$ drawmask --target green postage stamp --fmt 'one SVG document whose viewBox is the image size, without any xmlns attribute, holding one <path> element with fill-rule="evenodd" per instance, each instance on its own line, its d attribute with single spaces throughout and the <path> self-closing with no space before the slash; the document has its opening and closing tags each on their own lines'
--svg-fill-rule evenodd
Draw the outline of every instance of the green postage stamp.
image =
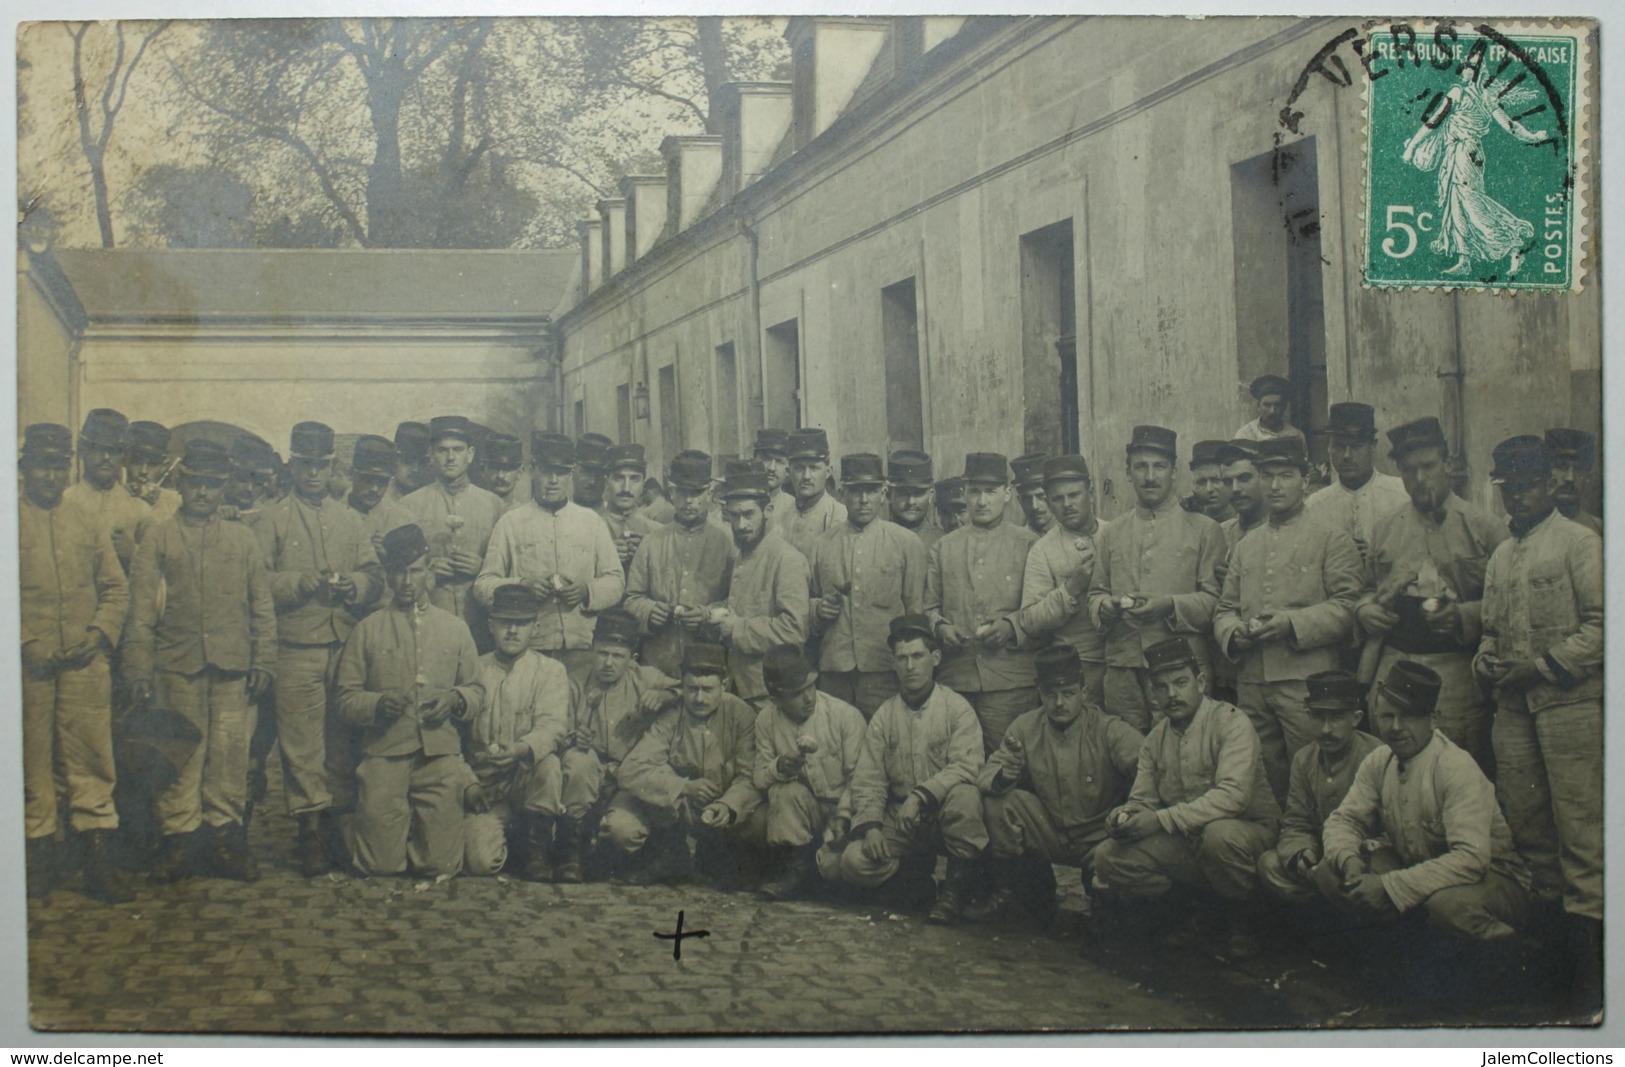
<svg viewBox="0 0 1625 1067">
<path fill-rule="evenodd" d="M 1530 21 L 1396 23 L 1369 33 L 1362 57 L 1367 83 L 1365 281 L 1369 286 L 1575 291 L 1581 287 L 1590 225 L 1586 210 L 1591 144 L 1587 136 L 1592 24 Z"/>
</svg>

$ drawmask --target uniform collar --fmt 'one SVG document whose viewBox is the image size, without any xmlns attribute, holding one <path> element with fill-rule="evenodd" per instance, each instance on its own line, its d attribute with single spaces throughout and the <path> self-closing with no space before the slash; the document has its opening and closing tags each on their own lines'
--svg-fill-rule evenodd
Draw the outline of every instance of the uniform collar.
<svg viewBox="0 0 1625 1067">
<path fill-rule="evenodd" d="M 1137 502 L 1135 506 L 1135 514 L 1143 520 L 1153 520 L 1169 513 L 1179 507 L 1179 500 L 1176 494 L 1171 493 L 1161 506 L 1154 508 L 1147 508 Z"/>
</svg>

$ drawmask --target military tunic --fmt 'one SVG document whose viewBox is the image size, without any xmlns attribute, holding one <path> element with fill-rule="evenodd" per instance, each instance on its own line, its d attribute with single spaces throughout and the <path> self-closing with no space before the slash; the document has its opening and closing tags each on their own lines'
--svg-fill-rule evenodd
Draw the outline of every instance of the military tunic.
<svg viewBox="0 0 1625 1067">
<path fill-rule="evenodd" d="M 466 484 L 454 491 L 439 479 L 407 496 L 397 506 L 398 524 L 417 523 L 429 543 L 431 562 L 447 559 L 452 551 L 463 551 L 484 559 L 496 522 L 504 513 L 503 503 L 495 494 L 472 484 Z M 484 613 L 474 595 L 475 574 L 461 574 L 448 578 L 436 575 L 430 594 L 431 603 L 466 620 L 479 645 L 485 636 Z"/>
<path fill-rule="evenodd" d="M 840 615 L 831 623 L 820 622 L 814 610 L 811 626 L 819 641 L 819 685 L 827 692 L 859 708 L 866 718 L 886 699 L 895 694 L 898 685 L 887 640 L 891 618 L 924 610 L 927 563 L 926 551 L 917 536 L 888 521 L 877 518 L 861 530 L 847 522 L 823 538 L 815 548 L 810 595 L 812 602 L 832 593 L 840 596 Z"/>
<path fill-rule="evenodd" d="M 1399 511 L 1410 507 L 1410 498 L 1400 478 L 1373 470 L 1369 479 L 1358 489 L 1350 490 L 1338 480 L 1307 497 L 1305 503 L 1308 514 L 1317 521 L 1325 522 L 1349 535 L 1365 559 L 1373 543 L 1375 530 L 1385 519 Z"/>
<path fill-rule="evenodd" d="M 771 528 L 776 531 L 812 565 L 818 541 L 847 522 L 847 511 L 844 505 L 826 492 L 808 509 L 802 510 L 793 497 L 787 510 L 781 516 L 776 503 Z"/>
<path fill-rule="evenodd" d="M 762 662 L 768 649 L 781 644 L 803 645 L 809 633 L 808 562 L 771 528 L 749 552 L 735 556 L 725 605 L 731 614 L 716 629 L 728 648 L 735 690 L 746 701 L 757 704 L 768 694 L 762 677 Z"/>
<path fill-rule="evenodd" d="M 1318 860 L 1323 857 L 1322 832 L 1326 820 L 1344 798 L 1364 757 L 1384 744 L 1363 731 L 1354 731 L 1349 748 L 1333 764 L 1328 762 L 1319 744 L 1304 746 L 1292 758 L 1287 799 L 1283 812 L 1280 835 L 1275 847 L 1260 856 L 1258 871 L 1261 883 L 1275 896 L 1290 900 L 1313 899 L 1313 884 L 1299 881 L 1290 871 L 1290 864 L 1299 855 L 1307 851 Z"/>
<path fill-rule="evenodd" d="M 1084 665 L 1086 694 L 1095 706 L 1104 705 L 1105 637 L 1087 611 L 1087 590 L 1093 576 L 1098 539 L 1109 524 L 1096 518 L 1092 533 L 1073 534 L 1057 523 L 1031 547 L 1024 570 L 1022 598 L 1022 628 L 1035 640 L 1049 640 L 1069 645 L 1077 651 Z M 1088 554 L 1083 597 L 1074 597 L 1065 586 L 1079 569 Z"/>
<path fill-rule="evenodd" d="M 128 573 L 138 544 L 152 524 L 152 509 L 147 503 L 131 494 L 122 483 L 116 482 L 107 490 L 98 489 L 86 481 L 79 481 L 65 489 L 59 506 L 84 514 L 88 521 L 109 533 L 122 568 Z"/>
<path fill-rule="evenodd" d="M 831 820 L 838 817 L 851 818 L 850 784 L 862 747 L 866 724 L 859 709 L 826 693 L 818 693 L 810 716 L 803 723 L 794 723 L 771 701 L 760 709 L 755 722 L 756 763 L 752 781 L 766 805 L 766 843 L 770 846 L 801 846 L 817 841 Z M 802 766 L 793 777 L 781 776 L 776 765 L 780 756 L 802 757 Z M 818 746 L 811 753 L 803 753 L 798 742 L 808 737 Z"/>
<path fill-rule="evenodd" d="M 667 690 L 667 704 L 675 700 L 677 681 L 650 667 L 633 664 L 615 685 L 606 690 L 589 674 L 570 682 L 570 721 L 573 743 L 560 755 L 563 774 L 563 802 L 567 816 L 579 819 L 614 795 L 619 768 L 654 719 L 641 710 L 642 697 L 651 689 Z"/>
<path fill-rule="evenodd" d="M 700 608 L 726 599 L 734 562 L 734 546 L 729 532 L 707 521 L 690 528 L 674 522 L 651 533 L 640 545 L 627 574 L 624 609 L 640 621 L 645 636 L 640 661 L 674 677 L 680 673 L 685 637 L 684 627 L 672 617 L 660 629 L 652 629 L 650 621 L 654 609 L 661 604 Z"/>
</svg>

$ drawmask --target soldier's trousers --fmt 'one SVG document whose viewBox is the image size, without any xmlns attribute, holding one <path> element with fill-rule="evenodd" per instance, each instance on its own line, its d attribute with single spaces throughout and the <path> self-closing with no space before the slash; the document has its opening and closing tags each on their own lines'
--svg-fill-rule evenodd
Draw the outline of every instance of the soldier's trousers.
<svg viewBox="0 0 1625 1067">
<path fill-rule="evenodd" d="M 879 671 L 819 672 L 817 682 L 818 689 L 857 708 L 868 722 L 882 703 L 898 693 L 899 685 L 895 671 Z"/>
<path fill-rule="evenodd" d="M 176 780 L 156 796 L 155 807 L 161 831 L 166 835 L 189 833 L 203 826 L 220 827 L 242 823 L 247 802 L 247 777 L 250 741 L 256 724 L 256 710 L 247 697 L 246 672 L 224 671 L 211 667 L 190 676 L 163 670 L 155 671 L 154 690 L 157 705 L 175 711 L 197 728 L 203 739 L 179 770 Z"/>
<path fill-rule="evenodd" d="M 1528 894 L 1515 880 L 1491 869 L 1476 883 L 1449 887 L 1436 891 L 1420 904 L 1430 927 L 1442 933 L 1468 940 L 1496 940 L 1514 936 L 1525 915 L 1528 905 Z M 1341 873 L 1333 870 L 1331 864 L 1322 863 L 1312 871 L 1316 887 L 1322 896 L 1342 911 L 1369 919 L 1371 915 L 1353 910 L 1341 888 Z M 1373 874 L 1383 874 L 1403 867 L 1393 849 L 1384 847 L 1372 852 L 1367 861 L 1367 870 Z"/>
<path fill-rule="evenodd" d="M 507 829 L 519 815 L 528 814 L 556 817 L 563 813 L 561 763 L 557 754 L 550 753 L 531 765 L 517 767 L 497 781 L 502 796 L 484 813 L 469 813 L 465 818 L 464 870 L 472 875 L 494 875 L 502 870 L 508 859 Z"/>
<path fill-rule="evenodd" d="M 1017 789 L 1000 795 L 983 795 L 984 820 L 989 838 L 989 853 L 995 857 L 1013 859 L 1027 852 L 1038 854 L 1051 862 L 1080 867 L 1087 874 L 1092 870 L 1095 851 L 1106 838 L 1103 819 L 1098 829 L 1084 833 L 1065 830 L 1058 826 L 1038 796 L 1030 791 Z"/>
<path fill-rule="evenodd" d="M 584 819 L 599 801 L 606 789 L 613 793 L 615 784 L 608 770 L 596 751 L 569 747 L 560 755 L 561 777 L 561 813 L 573 819 Z"/>
<path fill-rule="evenodd" d="M 332 681 L 341 644 L 312 646 L 283 644 L 278 647 L 275 693 L 277 732 L 282 759 L 285 798 L 289 815 L 309 814 L 333 807 L 346 810 L 354 803 L 356 774 L 354 744 L 355 732 L 337 713 L 332 701 Z"/>
<path fill-rule="evenodd" d="M 389 875 L 411 871 L 425 876 L 454 875 L 461 871 L 464 855 L 462 790 L 467 781 L 467 771 L 459 755 L 427 756 L 421 750 L 404 756 L 365 756 L 356 772 L 359 789 L 354 833 L 355 866 L 367 875 Z"/>
<path fill-rule="evenodd" d="M 1453 742 L 1473 756 L 1485 774 L 1494 780 L 1496 771 L 1492 750 L 1491 732 L 1494 706 L 1484 693 L 1472 671 L 1470 653 L 1409 654 L 1385 647 L 1380 658 L 1376 678 L 1384 679 L 1393 663 L 1405 659 L 1427 666 L 1439 674 L 1442 682 L 1435 714 L 1435 725 Z M 1372 698 L 1367 699 L 1367 709 L 1372 708 L 1375 689 L 1373 685 Z"/>
<path fill-rule="evenodd" d="M 984 691 L 966 691 L 961 694 L 972 707 L 982 728 L 984 743 L 984 754 L 990 753 L 1002 743 L 1006 731 L 1017 717 L 1039 706 L 1040 702 L 1035 686 L 1011 689 Z"/>
<path fill-rule="evenodd" d="M 1102 684 L 1103 697 L 1102 710 L 1122 719 L 1142 734 L 1148 734 L 1158 716 L 1154 712 L 1154 705 L 1148 690 L 1148 673 L 1145 669 L 1107 665 Z"/>
<path fill-rule="evenodd" d="M 1237 681 L 1238 704 L 1247 715 L 1259 738 L 1263 767 L 1272 790 L 1278 801 L 1285 801 L 1289 785 L 1291 757 L 1301 748 L 1314 742 L 1319 730 L 1318 722 L 1304 709 L 1308 693 L 1306 682 L 1298 678 L 1265 683 Z"/>
<path fill-rule="evenodd" d="M 1561 897 L 1565 912 L 1599 920 L 1603 919 L 1604 805 L 1603 709 L 1598 699 L 1551 707 L 1531 714 L 1523 693 L 1517 693 L 1499 700 L 1492 733 L 1498 772 L 1497 788 L 1515 843 L 1534 876 L 1536 893 L 1545 898 Z"/>
<path fill-rule="evenodd" d="M 58 831 L 58 796 L 67 800 L 72 828 L 77 831 L 110 830 L 119 826 L 113 795 L 116 778 L 111 727 L 111 679 L 108 661 L 99 654 L 88 666 L 75 670 L 64 670 L 39 678 L 22 671 L 25 836 L 30 839 L 52 836 Z"/>
<path fill-rule="evenodd" d="M 763 812 L 766 844 L 771 847 L 799 847 L 819 841 L 838 807 L 837 801 L 818 799 L 802 781 L 784 783 L 775 782 L 767 789 L 766 802 L 758 809 Z"/>
<path fill-rule="evenodd" d="M 1218 819 L 1206 825 L 1198 835 L 1159 832 L 1132 843 L 1106 839 L 1095 852 L 1095 877 L 1097 884 L 1127 897 L 1156 897 L 1164 894 L 1176 883 L 1206 887 L 1224 899 L 1240 901 L 1249 895 L 1255 883 L 1258 857 L 1275 842 L 1276 830 L 1273 825 L 1237 819 Z"/>
<path fill-rule="evenodd" d="M 766 821 L 766 810 L 759 806 L 749 815 L 718 831 L 713 831 L 682 814 L 653 806 L 623 791 L 619 791 L 611 800 L 603 820 L 603 835 L 612 847 L 624 853 L 635 853 L 646 844 L 652 829 L 668 827 L 681 823 L 692 833 L 720 832 L 722 839 L 733 846 L 758 845 L 763 841 Z"/>
<path fill-rule="evenodd" d="M 1301 881 L 1289 871 L 1277 849 L 1271 848 L 1260 855 L 1257 866 L 1257 875 L 1260 884 L 1271 897 L 1284 901 L 1298 903 L 1314 900 L 1318 892 L 1313 881 Z"/>
<path fill-rule="evenodd" d="M 973 784 L 961 783 L 951 787 L 934 813 L 920 819 L 913 827 L 905 828 L 897 818 L 898 803 L 889 804 L 883 816 L 882 832 L 888 853 L 883 860 L 872 860 L 863 853 L 861 836 L 854 837 L 841 853 L 838 864 L 829 869 L 820 863 L 821 872 L 827 877 L 861 887 L 877 887 L 897 873 L 904 855 L 915 851 L 943 852 L 958 859 L 972 859 L 981 854 L 989 840 L 983 817 L 980 793 Z"/>
</svg>

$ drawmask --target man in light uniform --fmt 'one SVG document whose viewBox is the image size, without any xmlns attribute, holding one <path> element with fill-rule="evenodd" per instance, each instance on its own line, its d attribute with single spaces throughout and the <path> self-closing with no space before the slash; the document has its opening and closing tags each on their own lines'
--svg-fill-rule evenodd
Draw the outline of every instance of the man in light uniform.
<svg viewBox="0 0 1625 1067">
<path fill-rule="evenodd" d="M 1586 527 L 1601 536 L 1603 532 L 1601 519 L 1582 508 L 1583 493 L 1595 468 L 1596 444 L 1594 434 L 1570 428 L 1553 428 L 1546 431 L 1545 448 L 1553 473 L 1552 499 L 1559 512 L 1565 517 Z"/>
<path fill-rule="evenodd" d="M 846 508 L 827 491 L 831 473 L 829 444 L 823 429 L 795 429 L 789 436 L 789 484 L 794 495 L 794 506 L 781 516 L 774 514 L 773 527 L 812 564 L 817 541 L 846 521 Z"/>
<path fill-rule="evenodd" d="M 862 711 L 867 721 L 882 702 L 895 694 L 897 685 L 887 642 L 889 620 L 901 614 L 917 614 L 923 609 L 927 566 L 926 550 L 917 536 L 880 517 L 885 506 L 885 479 L 880 455 L 860 453 L 842 457 L 840 484 L 847 520 L 816 544 L 811 577 L 812 630 L 819 646 L 819 688 Z"/>
<path fill-rule="evenodd" d="M 407 421 L 398 424 L 394 439 L 397 456 L 397 466 L 394 481 L 386 494 L 385 502 L 393 505 L 434 480 L 434 473 L 430 458 L 430 427 L 423 422 Z"/>
<path fill-rule="evenodd" d="M 128 492 L 118 481 L 127 443 L 128 421 L 122 414 L 111 409 L 94 409 L 86 417 L 78 442 L 82 479 L 62 492 L 61 504 L 70 510 L 81 513 L 90 521 L 108 532 L 122 567 L 127 573 L 140 540 L 151 523 L 152 510 L 147 503 Z"/>
<path fill-rule="evenodd" d="M 395 521 L 394 508 L 386 499 L 397 464 L 397 457 L 393 444 L 381 435 L 359 436 L 354 445 L 350 467 L 352 475 L 351 487 L 345 503 L 364 520 L 376 550 L 381 547 L 382 535 L 397 525 L 404 525 L 407 520 Z"/>
<path fill-rule="evenodd" d="M 1376 433 L 1373 408 L 1363 403 L 1338 403 L 1331 406 L 1325 433 L 1328 439 L 1328 459 L 1338 478 L 1332 484 L 1306 498 L 1306 508 L 1313 519 L 1327 522 L 1349 534 L 1365 560 L 1368 556 L 1376 528 L 1389 516 L 1403 509 L 1409 502 L 1405 486 L 1400 478 L 1377 471 L 1374 465 Z"/>
<path fill-rule="evenodd" d="M 109 660 L 121 637 L 130 602 L 128 586 L 106 526 L 89 510 L 69 510 L 63 502 L 73 458 L 70 430 L 44 422 L 26 428 L 20 459 L 19 568 L 25 836 L 28 897 L 44 898 L 55 885 L 58 864 L 55 848 L 60 806 L 67 806 L 71 827 L 87 840 L 85 893 L 108 903 L 126 903 L 134 897 L 109 853 L 109 839 L 119 822 L 114 803 L 115 769 L 111 724 L 112 687 Z"/>
<path fill-rule="evenodd" d="M 1093 578 L 1097 538 L 1107 525 L 1095 515 L 1092 498 L 1092 483 L 1087 465 L 1081 454 L 1052 457 L 1044 465 L 1044 486 L 1049 508 L 1057 523 L 1031 548 L 1024 568 L 1021 625 L 1034 641 L 1049 640 L 1072 647 L 1080 657 L 1085 699 L 1097 708 L 1104 703 L 1105 639 L 1087 612 L 1087 594 Z"/>
<path fill-rule="evenodd" d="M 575 464 L 572 471 L 571 500 L 577 505 L 596 512 L 603 506 L 609 470 L 609 452 L 615 443 L 605 435 L 593 432 L 581 434 L 575 443 Z"/>
<path fill-rule="evenodd" d="M 768 502 L 768 525 L 785 522 L 794 513 L 796 497 L 790 491 L 790 468 L 788 454 L 790 434 L 785 429 L 761 428 L 757 432 L 753 449 L 753 457 L 761 463 L 767 475 L 770 494 Z"/>
<path fill-rule="evenodd" d="M 528 502 L 529 496 L 520 486 L 523 476 L 522 443 L 517 436 L 501 432 L 491 432 L 486 441 L 487 451 L 483 459 L 487 486 L 502 502 L 505 512 L 513 510 Z"/>
<path fill-rule="evenodd" d="M 1484 578 L 1491 554 L 1509 536 L 1504 521 L 1452 493 L 1448 448 L 1439 420 L 1430 416 L 1390 430 L 1391 453 L 1409 497 L 1406 506 L 1378 523 L 1367 558 L 1367 589 L 1355 608 L 1359 634 L 1367 644 L 1365 658 L 1373 680 L 1382 677 L 1400 658 L 1423 664 L 1440 675 L 1442 686 L 1435 711 L 1436 724 L 1453 742 L 1473 755 L 1488 776 L 1494 774 L 1490 740 L 1492 706 L 1470 666 L 1481 636 Z"/>
<path fill-rule="evenodd" d="M 1261 441 L 1283 437 L 1293 437 L 1304 442 L 1307 452 L 1307 442 L 1302 430 L 1287 422 L 1292 385 L 1286 378 L 1272 374 L 1264 374 L 1251 383 L 1249 391 L 1255 402 L 1257 417 L 1237 429 L 1233 437 L 1253 441 Z"/>
<path fill-rule="evenodd" d="M 1224 483 L 1220 454 L 1226 442 L 1215 440 L 1204 440 L 1196 443 L 1192 449 L 1190 468 L 1193 490 L 1194 510 L 1198 511 L 1222 525 L 1236 515 L 1231 496 Z"/>
<path fill-rule="evenodd" d="M 967 500 L 967 485 L 961 476 L 938 481 L 933 488 L 933 504 L 938 526 L 941 532 L 937 539 L 941 536 L 960 528 L 965 524 L 968 509 Z"/>
<path fill-rule="evenodd" d="M 1266 520 L 1267 514 L 1264 484 L 1254 464 L 1257 454 L 1256 442 L 1237 439 L 1225 443 L 1218 452 L 1224 486 L 1229 496 L 1234 515 L 1220 525 L 1225 537 L 1227 554 L 1244 535 Z"/>
<path fill-rule="evenodd" d="M 1126 448 L 1126 472 L 1137 498 L 1134 511 L 1117 519 L 1097 537 L 1094 572 L 1088 598 L 1089 614 L 1106 638 L 1105 710 L 1145 733 L 1153 726 L 1153 710 L 1144 650 L 1172 635 L 1197 635 L 1209 633 L 1220 588 L 1219 571 L 1225 559 L 1224 539 L 1217 523 L 1205 516 L 1182 510 L 1174 493 L 1177 464 L 1177 435 L 1159 426 L 1137 425 Z M 1196 653 L 1205 658 L 1206 646 Z"/>
<path fill-rule="evenodd" d="M 501 515 L 492 531 L 484 562 L 474 584 L 474 594 L 487 607 L 499 585 L 525 584 L 544 601 L 531 646 L 560 661 L 575 680 L 591 669 L 594 616 L 617 605 L 623 595 L 625 576 L 607 526 L 596 513 L 570 500 L 576 446 L 562 434 L 535 432 L 532 438 L 532 502 Z"/>
<path fill-rule="evenodd" d="M 162 484 L 172 465 L 168 458 L 170 430 L 157 422 L 138 421 L 129 424 L 127 445 L 124 457 L 124 483 L 127 490 L 152 508 L 151 524 L 156 525 L 174 517 L 181 505 L 180 493 Z"/>
<path fill-rule="evenodd" d="M 1014 495 L 1020 511 L 1022 524 L 1032 531 L 1036 537 L 1041 537 L 1055 525 L 1051 511 L 1046 502 L 1043 478 L 1044 463 L 1050 458 L 1046 452 L 1033 452 L 1014 458 L 1011 463 L 1015 491 Z"/>
<path fill-rule="evenodd" d="M 624 569 L 629 569 L 637 550 L 643 539 L 659 530 L 660 526 L 643 515 L 639 508 L 647 469 L 644 446 L 635 443 L 613 446 L 607 454 L 608 476 L 605 500 L 597 512 L 607 524 Z"/>
<path fill-rule="evenodd" d="M 944 533 L 931 516 L 931 504 L 933 481 L 933 461 L 928 453 L 910 450 L 899 450 L 891 453 L 887 461 L 889 521 L 917 535 L 927 551 Z"/>
<path fill-rule="evenodd" d="M 229 451 L 232 467 L 232 474 L 225 491 L 225 506 L 230 512 L 222 511 L 222 516 L 255 525 L 264 513 L 262 509 L 277 500 L 275 483 L 278 465 L 277 455 L 268 443 L 253 435 L 242 434 L 233 439 Z"/>
</svg>

